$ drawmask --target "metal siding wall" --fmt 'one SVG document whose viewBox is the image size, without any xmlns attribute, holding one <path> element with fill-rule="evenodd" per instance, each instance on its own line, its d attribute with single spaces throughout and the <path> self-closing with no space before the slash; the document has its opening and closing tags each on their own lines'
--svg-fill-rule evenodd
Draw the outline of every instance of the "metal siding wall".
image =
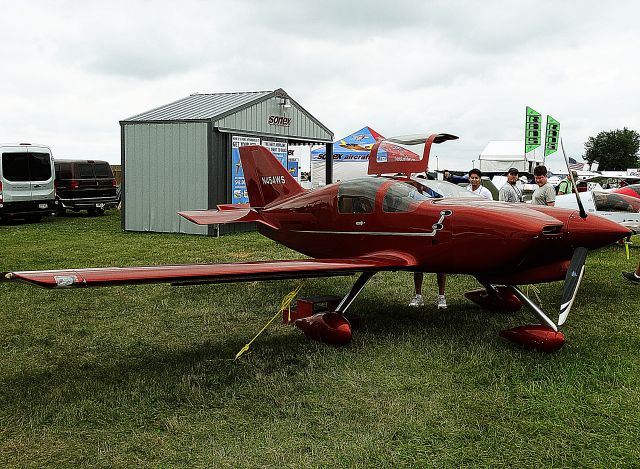
<svg viewBox="0 0 640 469">
<path fill-rule="evenodd" d="M 273 98 L 268 100 L 262 101 L 250 107 L 215 122 L 215 126 L 226 129 L 234 129 L 241 133 L 246 132 L 250 133 L 255 132 L 265 134 L 279 135 L 285 137 L 289 136 L 323 140 L 332 140 L 332 136 L 319 126 L 303 112 L 294 105 L 286 111 L 284 115 L 292 119 L 289 127 L 270 125 L 268 123 L 268 116 L 273 115 L 279 116 L 283 115 L 283 110 L 280 104 L 280 98 Z"/>
<path fill-rule="evenodd" d="M 146 220 L 143 219 L 143 161 L 147 158 L 144 153 L 143 149 L 144 147 L 143 143 L 148 139 L 148 125 L 142 124 L 125 125 L 125 159 L 126 171 L 128 176 L 125 185 L 125 202 L 127 206 L 125 210 L 125 229 L 141 231 L 146 229 L 147 225 Z"/>
<path fill-rule="evenodd" d="M 145 162 L 145 199 L 146 209 L 149 216 L 149 231 L 169 231 L 164 227 L 162 210 L 163 200 L 159 196 L 162 191 L 162 186 L 163 182 L 158 173 L 163 169 L 166 164 L 164 152 L 162 152 L 164 141 L 164 129 L 160 128 L 156 125 L 151 125 L 149 129 L 149 158 Z"/>
<path fill-rule="evenodd" d="M 180 133 L 180 124 L 169 127 L 170 137 L 167 142 L 171 149 L 171 154 L 177 156 L 171 161 L 172 173 L 171 195 L 173 195 L 172 200 L 172 209 L 181 205 L 181 188 L 182 184 L 180 176 L 181 172 L 187 169 L 182 167 L 184 164 L 180 155 L 182 155 Z M 181 220 L 176 220 L 174 226 L 174 231 L 180 231 L 180 226 Z"/>
<path fill-rule="evenodd" d="M 196 225 L 178 216 L 176 212 L 182 210 L 207 208 L 207 142 L 206 123 L 182 123 L 148 124 L 125 124 L 125 160 L 127 176 L 126 187 L 125 229 L 137 231 L 176 232 L 199 234 L 207 234 L 207 227 Z"/>
<path fill-rule="evenodd" d="M 196 225 L 178 216 L 175 212 L 181 210 L 208 209 L 207 192 L 208 183 L 207 172 L 207 123 L 181 123 L 183 124 L 173 124 L 179 126 L 180 153 L 173 156 L 180 160 L 180 169 L 178 175 L 180 181 L 179 194 L 179 205 L 173 211 L 174 215 L 179 221 L 179 231 L 184 233 L 207 234 L 208 230 L 207 226 Z"/>
</svg>

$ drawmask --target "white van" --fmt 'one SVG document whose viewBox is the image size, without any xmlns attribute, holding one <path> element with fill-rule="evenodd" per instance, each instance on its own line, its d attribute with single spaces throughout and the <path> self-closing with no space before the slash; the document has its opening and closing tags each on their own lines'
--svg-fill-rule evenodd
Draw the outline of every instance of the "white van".
<svg viewBox="0 0 640 469">
<path fill-rule="evenodd" d="M 43 145 L 21 143 L 19 144 L 0 144 L 0 218 L 25 218 L 29 220 L 37 221 L 44 215 L 54 214 L 55 210 L 54 164 L 50 148 Z"/>
</svg>

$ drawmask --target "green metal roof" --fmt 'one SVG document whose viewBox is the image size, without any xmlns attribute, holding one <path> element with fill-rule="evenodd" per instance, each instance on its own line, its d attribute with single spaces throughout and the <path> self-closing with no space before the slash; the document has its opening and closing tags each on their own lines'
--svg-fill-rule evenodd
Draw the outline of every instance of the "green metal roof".
<svg viewBox="0 0 640 469">
<path fill-rule="evenodd" d="M 257 91 L 253 92 L 216 93 L 208 94 L 202 94 L 196 93 L 176 101 L 125 119 L 123 122 L 148 121 L 198 120 L 214 119 L 236 109 L 244 107 L 248 104 L 271 95 L 275 91 Z"/>
</svg>

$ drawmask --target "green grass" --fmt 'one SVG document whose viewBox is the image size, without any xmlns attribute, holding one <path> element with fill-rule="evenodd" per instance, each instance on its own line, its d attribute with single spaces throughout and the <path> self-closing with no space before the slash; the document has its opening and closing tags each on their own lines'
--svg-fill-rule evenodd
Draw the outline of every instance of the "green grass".
<svg viewBox="0 0 640 469">
<path fill-rule="evenodd" d="M 378 273 L 350 309 L 364 318 L 349 347 L 336 348 L 309 341 L 297 330 L 275 322 L 238 362 L 231 359 L 274 314 L 282 297 L 299 283 L 295 281 L 175 287 L 160 285 L 50 291 L 20 284 L 0 283 L 0 467 L 33 466 L 337 467 L 417 467 L 500 466 L 523 467 L 630 467 L 640 465 L 640 288 L 623 281 L 619 271 L 634 268 L 640 253 L 637 237 L 628 261 L 619 245 L 589 255 L 584 283 L 565 327 L 568 343 L 557 353 L 545 354 L 522 350 L 497 335 L 501 329 L 536 321 L 526 310 L 512 315 L 486 313 L 464 299 L 463 292 L 478 286 L 470 276 L 449 276 L 447 285 L 448 311 L 435 310 L 435 275 L 425 276 L 428 305 L 415 311 L 406 306 L 413 290 L 410 273 Z M 44 220 L 41 224 L 0 224 L 0 270 L 10 270 L 298 258 L 298 255 L 255 233 L 213 238 L 184 235 L 121 232 L 117 211 L 101 217 L 74 216 Z M 302 296 L 345 293 L 354 278 L 312 279 L 304 284 Z M 544 309 L 557 318 L 562 284 L 539 285 Z"/>
</svg>

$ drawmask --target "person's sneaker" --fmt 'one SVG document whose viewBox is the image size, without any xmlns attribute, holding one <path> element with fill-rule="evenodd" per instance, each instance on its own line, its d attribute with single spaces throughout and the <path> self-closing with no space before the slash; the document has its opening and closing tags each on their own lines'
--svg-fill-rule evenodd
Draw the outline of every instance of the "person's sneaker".
<svg viewBox="0 0 640 469">
<path fill-rule="evenodd" d="M 639 277 L 634 273 L 636 272 L 622 272 L 622 276 L 626 279 L 633 283 L 640 284 L 640 277 Z"/>
<path fill-rule="evenodd" d="M 410 300 L 409 306 L 416 307 L 423 306 L 424 304 L 423 300 L 422 295 L 418 294 L 417 293 L 411 301 Z"/>
<path fill-rule="evenodd" d="M 440 309 L 446 309 L 447 307 L 446 299 L 444 295 L 438 295 L 437 302 L 437 308 Z"/>
</svg>

